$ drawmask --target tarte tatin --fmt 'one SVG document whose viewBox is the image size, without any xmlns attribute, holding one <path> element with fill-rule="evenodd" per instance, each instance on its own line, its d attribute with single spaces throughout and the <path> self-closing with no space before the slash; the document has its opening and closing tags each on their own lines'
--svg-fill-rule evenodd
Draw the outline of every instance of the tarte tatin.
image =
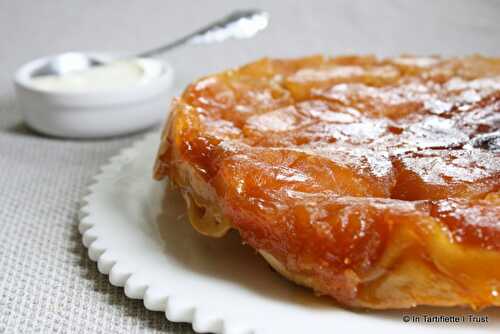
<svg viewBox="0 0 500 334">
<path fill-rule="evenodd" d="M 500 60 L 478 56 L 455 58 L 401 56 L 382 60 L 372 56 L 344 56 L 332 58 L 313 56 L 294 60 L 263 59 L 245 66 L 203 78 L 188 86 L 182 96 L 174 101 L 163 135 L 154 171 L 155 179 L 167 178 L 180 189 L 188 205 L 190 220 L 197 231 L 212 237 L 221 237 L 230 229 L 236 229 L 244 242 L 254 248 L 280 273 L 292 281 L 311 288 L 318 294 L 330 296 L 346 306 L 381 309 L 413 307 L 420 304 L 440 306 L 466 305 L 475 308 L 500 305 Z"/>
</svg>

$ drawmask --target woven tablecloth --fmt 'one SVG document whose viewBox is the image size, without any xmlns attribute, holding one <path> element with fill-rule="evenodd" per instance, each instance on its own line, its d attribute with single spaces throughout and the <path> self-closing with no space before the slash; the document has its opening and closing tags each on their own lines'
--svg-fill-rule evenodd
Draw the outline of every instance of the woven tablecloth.
<svg viewBox="0 0 500 334">
<path fill-rule="evenodd" d="M 140 138 L 141 134 L 105 140 L 81 141 L 46 138 L 26 128 L 14 103 L 11 76 L 19 65 L 35 57 L 74 49 L 93 50 L 141 50 L 170 40 L 236 8 L 258 7 L 268 9 L 272 16 L 271 26 L 266 32 L 249 41 L 230 41 L 221 45 L 189 46 L 172 52 L 168 57 L 177 72 L 176 91 L 180 90 L 185 84 L 196 77 L 266 56 L 295 56 L 316 53 L 375 53 L 379 55 L 391 55 L 403 53 L 459 55 L 478 52 L 500 57 L 500 1 L 215 1 L 207 2 L 186 0 L 180 1 L 14 1 L 0 0 L 0 333 L 120 333 L 143 332 L 192 333 L 190 324 L 175 324 L 167 321 L 163 313 L 146 311 L 141 301 L 127 299 L 121 288 L 113 287 L 88 258 L 77 229 L 79 201 L 88 183 L 99 167 L 121 148 Z M 165 112 L 169 102 L 166 97 Z"/>
</svg>

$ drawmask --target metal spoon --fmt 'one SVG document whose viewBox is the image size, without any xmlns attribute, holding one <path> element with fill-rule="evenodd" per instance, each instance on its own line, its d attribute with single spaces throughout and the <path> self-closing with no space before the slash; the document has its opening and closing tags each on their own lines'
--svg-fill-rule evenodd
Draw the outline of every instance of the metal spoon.
<svg viewBox="0 0 500 334">
<path fill-rule="evenodd" d="M 269 19 L 268 13 L 260 10 L 240 10 L 232 13 L 227 16 L 189 34 L 165 45 L 143 52 L 125 57 L 119 59 L 125 59 L 141 57 L 150 57 L 164 53 L 174 48 L 188 43 L 199 44 L 207 44 L 217 42 L 221 42 L 229 38 L 234 38 L 239 39 L 252 37 L 257 33 L 267 27 Z M 33 77 L 52 75 L 60 76 L 69 72 L 86 70 L 90 68 L 104 65 L 110 62 L 99 59 L 84 53 L 76 52 L 63 53 L 52 58 L 43 66 L 32 74 Z"/>
</svg>

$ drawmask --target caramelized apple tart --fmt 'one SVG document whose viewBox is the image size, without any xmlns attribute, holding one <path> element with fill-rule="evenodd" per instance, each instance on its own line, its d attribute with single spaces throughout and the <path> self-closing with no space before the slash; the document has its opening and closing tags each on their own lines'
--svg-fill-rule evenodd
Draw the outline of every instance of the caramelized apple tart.
<svg viewBox="0 0 500 334">
<path fill-rule="evenodd" d="M 292 281 L 311 288 L 318 294 L 330 296 L 346 306 L 380 309 L 413 307 L 420 304 L 440 306 L 466 305 L 475 308 L 500 305 L 500 60 L 478 56 L 455 58 L 401 56 L 382 60 L 372 56 L 345 56 L 332 58 L 314 56 L 295 60 L 263 59 L 245 66 L 203 78 L 188 86 L 182 96 L 174 101 L 163 134 L 153 176 L 159 180 L 166 177 L 180 189 L 188 205 L 190 221 L 199 232 L 212 237 L 221 237 L 230 229 L 236 229 L 244 242 L 254 248 L 280 273 Z"/>
</svg>

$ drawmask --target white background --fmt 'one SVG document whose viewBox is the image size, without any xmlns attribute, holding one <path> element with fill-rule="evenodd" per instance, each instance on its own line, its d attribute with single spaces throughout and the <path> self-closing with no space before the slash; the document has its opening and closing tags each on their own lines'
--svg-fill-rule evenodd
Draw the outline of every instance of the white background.
<svg viewBox="0 0 500 334">
<path fill-rule="evenodd" d="M 196 1 L 192 0 L 74 1 L 57 0 L 49 1 L 20 0 L 16 1 L 0 0 L 0 89 L 6 93 L 10 84 L 10 75 L 19 65 L 35 57 L 68 50 L 124 50 L 139 51 L 167 42 L 237 8 L 263 8 L 271 13 L 271 25 L 266 32 L 249 41 L 231 41 L 221 45 L 201 46 L 189 46 L 175 51 L 167 55 L 181 75 L 179 83 L 184 84 L 195 77 L 266 56 L 296 56 L 318 53 L 334 54 L 343 53 L 374 53 L 378 55 L 396 55 L 402 53 L 460 55 L 475 53 L 500 56 L 500 1 L 462 0 L 405 1 L 401 0 L 369 1 L 352 0 L 298 1 Z"/>
</svg>

